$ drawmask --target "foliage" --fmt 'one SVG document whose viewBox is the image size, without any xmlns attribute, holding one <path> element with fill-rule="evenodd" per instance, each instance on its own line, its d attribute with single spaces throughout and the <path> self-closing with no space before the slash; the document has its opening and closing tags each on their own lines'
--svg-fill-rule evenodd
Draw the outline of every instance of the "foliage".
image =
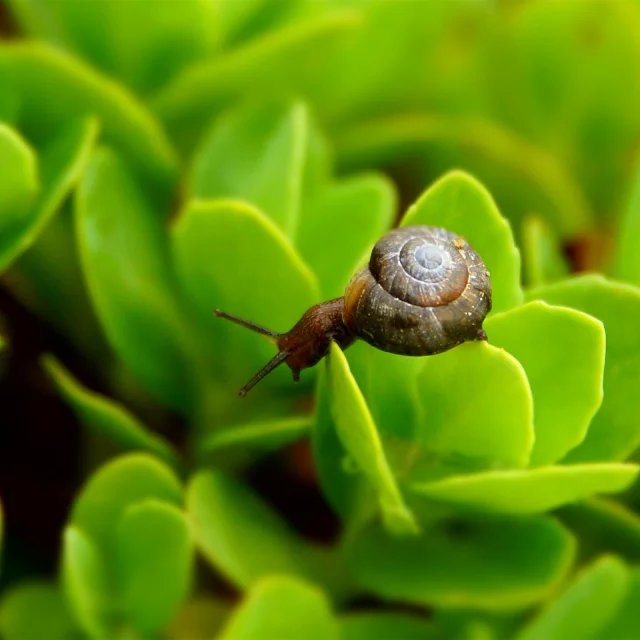
<svg viewBox="0 0 640 640">
<path fill-rule="evenodd" d="M 5 292 L 58 337 L 38 359 L 46 388 L 69 407 L 64 429 L 71 434 L 75 419 L 86 427 L 70 511 L 59 535 L 58 574 L 17 566 L 0 600 L 0 631 L 7 640 L 90 638 L 343 638 L 630 638 L 640 636 L 640 515 L 636 482 L 640 426 L 640 251 L 640 169 L 632 158 L 640 137 L 640 6 L 631 0 L 611 3 L 510 3 L 440 0 L 432 2 L 265 0 L 181 0 L 180 10 L 161 0 L 144 3 L 11 0 L 4 11 L 13 39 L 0 42 L 0 264 Z M 242 400 L 235 393 L 273 354 L 273 344 L 212 316 L 217 307 L 280 331 L 290 328 L 310 305 L 339 295 L 385 229 L 408 224 L 441 225 L 465 237 L 483 258 L 491 274 L 494 307 L 484 326 L 489 337 L 428 358 L 400 357 L 357 343 L 344 353 L 334 344 L 327 359 L 294 386 L 282 366 Z M 288 484 L 331 506 L 335 532 L 325 537 L 302 526 Z M 258 470 L 266 468 L 272 481 L 286 464 L 297 470 L 276 499 Z M 12 506 L 3 516 L 8 562 L 21 528 L 12 522 Z M 29 450 L 14 454 L 28 466 Z"/>
</svg>

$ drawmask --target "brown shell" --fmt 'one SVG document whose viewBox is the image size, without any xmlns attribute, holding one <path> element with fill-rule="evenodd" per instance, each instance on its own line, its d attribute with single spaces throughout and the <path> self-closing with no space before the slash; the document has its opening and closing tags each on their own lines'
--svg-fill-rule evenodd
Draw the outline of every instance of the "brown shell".
<svg viewBox="0 0 640 640">
<path fill-rule="evenodd" d="M 488 272 L 482 260 L 463 238 L 443 228 L 417 225 L 392 230 L 380 239 L 373 249 L 369 264 L 353 277 L 345 292 L 344 323 L 354 334 L 381 350 L 406 355 L 429 355 L 447 350 L 465 341 L 483 339 L 482 323 L 491 306 L 491 287 Z"/>
</svg>

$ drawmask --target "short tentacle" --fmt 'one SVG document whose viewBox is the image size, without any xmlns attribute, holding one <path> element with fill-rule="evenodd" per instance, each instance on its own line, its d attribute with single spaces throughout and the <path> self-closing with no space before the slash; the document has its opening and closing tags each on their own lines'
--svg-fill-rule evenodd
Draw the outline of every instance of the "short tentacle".
<svg viewBox="0 0 640 640">
<path fill-rule="evenodd" d="M 243 397 L 259 382 L 267 375 L 286 360 L 289 355 L 288 351 L 281 351 L 277 354 L 241 388 L 238 395 Z"/>
</svg>

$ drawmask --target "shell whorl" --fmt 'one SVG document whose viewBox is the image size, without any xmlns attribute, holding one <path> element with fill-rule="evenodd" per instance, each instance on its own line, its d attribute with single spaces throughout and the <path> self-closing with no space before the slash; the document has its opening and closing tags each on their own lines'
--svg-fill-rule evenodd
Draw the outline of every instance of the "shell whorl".
<svg viewBox="0 0 640 640">
<path fill-rule="evenodd" d="M 380 239 L 373 249 L 369 264 L 353 277 L 345 292 L 344 322 L 353 333 L 374 346 L 389 352 L 408 355 L 427 355 L 442 352 L 465 341 L 477 339 L 482 336 L 482 323 L 491 306 L 491 289 L 488 272 L 482 260 L 463 238 L 443 228 L 415 225 L 392 230 Z"/>
</svg>

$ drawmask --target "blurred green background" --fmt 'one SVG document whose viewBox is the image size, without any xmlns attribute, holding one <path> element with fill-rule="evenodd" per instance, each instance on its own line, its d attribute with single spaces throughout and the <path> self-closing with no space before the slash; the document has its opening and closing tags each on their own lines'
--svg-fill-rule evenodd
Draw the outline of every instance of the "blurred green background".
<svg viewBox="0 0 640 640">
<path fill-rule="evenodd" d="M 640 4 L 635 0 L 0 0 L 0 374 L 0 498 L 2 505 L 0 632 L 7 640 L 94 638 L 306 638 L 610 638 L 640 638 L 634 607 L 640 606 L 640 499 L 634 485 L 640 434 Z M 235 392 L 274 353 L 272 344 L 212 317 L 215 306 L 283 332 L 311 305 L 338 295 L 384 231 L 400 223 L 436 224 L 459 232 L 480 252 L 493 275 L 494 311 L 487 321 L 490 345 L 471 344 L 430 359 L 398 358 L 359 344 L 310 371 L 295 386 L 283 367 L 239 401 Z"/>
</svg>

